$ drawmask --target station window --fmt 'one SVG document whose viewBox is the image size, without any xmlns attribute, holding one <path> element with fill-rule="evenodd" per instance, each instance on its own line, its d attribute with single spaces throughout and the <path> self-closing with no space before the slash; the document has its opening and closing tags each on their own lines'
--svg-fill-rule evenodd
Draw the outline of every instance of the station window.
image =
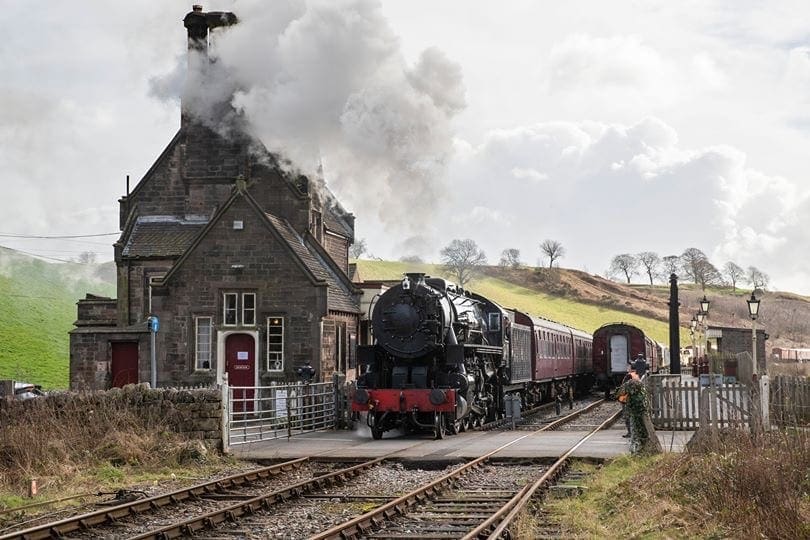
<svg viewBox="0 0 810 540">
<path fill-rule="evenodd" d="M 195 317 L 195 340 L 196 346 L 195 359 L 195 369 L 200 370 L 207 370 L 211 369 L 212 337 L 213 322 L 212 317 Z"/>
<path fill-rule="evenodd" d="M 242 298 L 242 324 L 246 326 L 252 326 L 256 324 L 256 293 L 243 293 Z"/>
<path fill-rule="evenodd" d="M 276 372 L 284 371 L 284 317 L 267 317 L 267 371 Z"/>
<path fill-rule="evenodd" d="M 252 292 L 236 293 L 238 292 L 228 292 L 223 294 L 223 326 L 236 326 L 240 325 L 247 326 L 256 326 L 256 293 Z"/>
</svg>

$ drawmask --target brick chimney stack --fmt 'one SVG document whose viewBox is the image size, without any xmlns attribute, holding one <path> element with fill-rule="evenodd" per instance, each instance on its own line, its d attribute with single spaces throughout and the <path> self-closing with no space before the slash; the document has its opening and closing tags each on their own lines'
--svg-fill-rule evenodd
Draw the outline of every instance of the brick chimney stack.
<svg viewBox="0 0 810 540">
<path fill-rule="evenodd" d="M 183 22 L 188 34 L 188 73 L 200 76 L 203 80 L 193 82 L 192 84 L 199 84 L 203 83 L 210 59 L 208 55 L 209 41 L 209 35 L 214 28 L 231 26 L 237 23 L 238 19 L 234 13 L 217 11 L 209 12 L 203 12 L 203 5 L 195 4 L 190 12 L 184 17 Z M 181 106 L 181 124 L 186 124 L 188 117 L 187 103 L 183 102 Z"/>
</svg>

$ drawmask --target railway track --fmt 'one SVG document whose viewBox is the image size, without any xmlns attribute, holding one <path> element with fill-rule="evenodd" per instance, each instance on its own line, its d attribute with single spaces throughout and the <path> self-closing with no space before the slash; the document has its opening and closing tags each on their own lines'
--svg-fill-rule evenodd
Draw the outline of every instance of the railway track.
<svg viewBox="0 0 810 540">
<path fill-rule="evenodd" d="M 494 475 L 487 475 L 484 484 L 474 475 L 500 451 L 535 433 L 555 428 L 603 404 L 602 399 L 587 407 L 520 437 L 487 454 L 456 468 L 445 475 L 405 495 L 311 537 L 310 540 L 362 538 L 415 538 L 423 539 L 436 538 L 499 538 L 506 534 L 510 526 L 538 492 L 545 491 L 566 469 L 573 452 L 599 431 L 608 427 L 620 417 L 621 412 L 615 412 L 587 434 L 549 466 L 539 468 L 531 475 L 533 479 L 511 489 L 488 490 L 485 485 L 499 485 L 492 479 L 498 477 L 498 470 Z"/>
<path fill-rule="evenodd" d="M 458 467 L 399 471 L 406 465 L 389 462 L 393 454 L 346 467 L 301 458 L 149 498 L 142 499 L 0 536 L 0 540 L 50 538 L 166 538 L 189 537 L 218 539 L 227 538 L 275 537 L 296 538 L 350 538 L 374 534 L 374 538 L 395 537 L 430 538 L 426 523 L 434 516 L 435 528 L 447 537 L 464 537 L 459 532 L 476 528 L 476 523 L 493 526 L 485 516 L 500 516 L 494 520 L 499 524 L 515 509 L 527 503 L 518 496 L 527 493 L 530 478 L 546 478 L 546 484 L 558 476 L 571 453 L 582 441 L 552 466 L 529 462 L 517 466 L 497 462 L 495 454 L 536 432 L 557 428 L 599 407 L 600 401 L 585 408 L 534 429 L 532 433 L 521 435 L 487 455 Z M 412 515 L 423 527 L 405 524 L 389 525 L 378 531 L 387 518 L 406 515 L 421 504 L 432 504 Z M 305 527 L 294 530 L 289 529 L 289 523 L 304 523 Z M 392 486 L 401 486 L 411 491 L 395 493 Z M 603 428 L 606 422 L 583 439 Z M 253 531 L 266 531 L 255 537 Z M 532 492 L 543 489 L 539 484 Z M 326 533 L 317 532 L 330 527 Z"/>
</svg>

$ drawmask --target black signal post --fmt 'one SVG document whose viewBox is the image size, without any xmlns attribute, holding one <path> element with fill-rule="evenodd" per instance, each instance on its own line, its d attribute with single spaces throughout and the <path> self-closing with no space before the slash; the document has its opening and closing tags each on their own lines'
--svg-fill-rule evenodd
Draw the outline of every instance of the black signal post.
<svg viewBox="0 0 810 540">
<path fill-rule="evenodd" d="M 680 339 L 679 312 L 678 287 L 676 274 L 672 273 L 670 276 L 670 299 L 668 303 L 669 307 L 669 336 L 670 358 L 670 370 L 672 374 L 681 374 L 680 355 Z"/>
</svg>

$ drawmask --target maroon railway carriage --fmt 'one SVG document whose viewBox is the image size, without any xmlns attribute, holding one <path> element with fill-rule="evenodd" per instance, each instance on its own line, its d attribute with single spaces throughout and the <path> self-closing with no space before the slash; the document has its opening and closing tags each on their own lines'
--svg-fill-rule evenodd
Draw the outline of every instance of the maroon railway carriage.
<svg viewBox="0 0 810 540">
<path fill-rule="evenodd" d="M 661 350 L 657 343 L 645 335 L 643 331 L 637 327 L 621 322 L 607 324 L 596 330 L 593 335 L 593 346 L 592 351 L 594 376 L 599 389 L 608 392 L 620 384 L 628 369 L 628 365 L 639 353 L 643 354 L 649 366 L 649 372 L 658 373 L 661 362 Z"/>
<path fill-rule="evenodd" d="M 592 357 L 591 353 L 592 339 L 591 334 L 548 320 L 531 316 L 516 310 L 509 310 L 513 319 L 512 332 L 514 337 L 516 328 L 525 328 L 529 330 L 531 349 L 530 371 L 525 376 L 525 400 L 530 404 L 543 402 L 560 395 L 567 396 L 571 393 L 581 393 L 589 390 L 593 383 Z M 517 341 L 513 336 L 513 344 Z"/>
</svg>

